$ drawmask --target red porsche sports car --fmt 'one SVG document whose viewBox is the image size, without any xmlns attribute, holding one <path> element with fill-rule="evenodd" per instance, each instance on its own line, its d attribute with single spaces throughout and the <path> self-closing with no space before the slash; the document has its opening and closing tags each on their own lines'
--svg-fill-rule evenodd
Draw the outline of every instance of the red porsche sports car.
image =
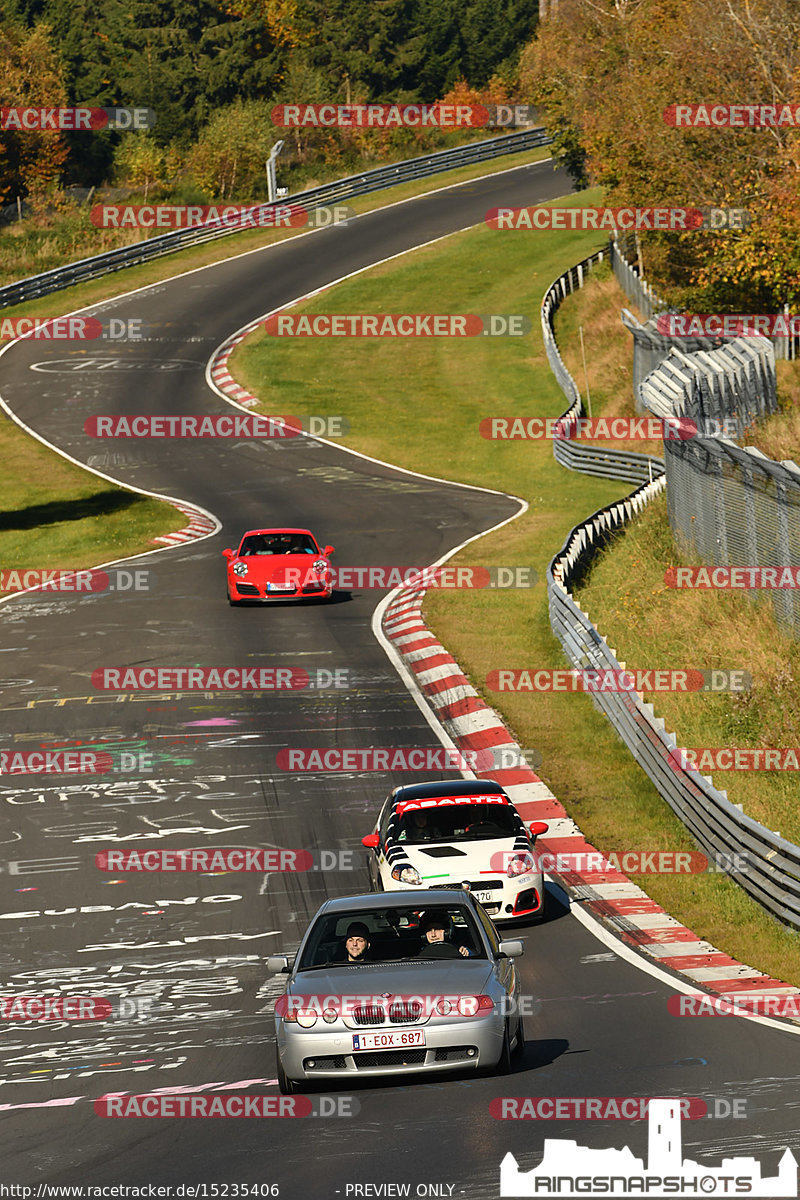
<svg viewBox="0 0 800 1200">
<path fill-rule="evenodd" d="M 222 552 L 227 561 L 227 592 L 229 604 L 234 605 L 244 602 L 266 602 L 278 599 L 330 598 L 333 591 L 333 579 L 329 557 L 335 549 L 329 545 L 322 550 L 310 530 L 298 528 L 248 530 L 243 536 L 237 550 L 226 549 Z"/>
</svg>

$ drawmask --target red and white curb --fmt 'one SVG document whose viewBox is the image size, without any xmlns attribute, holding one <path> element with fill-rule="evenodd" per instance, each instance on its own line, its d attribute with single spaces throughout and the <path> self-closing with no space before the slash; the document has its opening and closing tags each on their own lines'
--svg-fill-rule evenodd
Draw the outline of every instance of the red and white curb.
<svg viewBox="0 0 800 1200">
<path fill-rule="evenodd" d="M 627 946 L 654 960 L 661 969 L 674 973 L 700 990 L 719 995 L 748 992 L 768 996 L 800 995 L 800 989 L 765 974 L 728 956 L 678 922 L 619 870 L 550 873 L 570 894 L 572 899 L 611 930 Z M 483 701 L 453 658 L 427 628 L 420 612 L 426 590 L 409 588 L 398 593 L 384 609 L 382 631 L 413 676 L 432 711 L 459 750 L 494 750 L 504 745 L 520 754 L 519 748 L 498 714 Z M 549 827 L 547 836 L 536 841 L 549 855 L 599 855 L 544 782 L 528 767 L 487 771 L 485 775 L 504 787 L 525 822 L 546 821 Z"/>
<path fill-rule="evenodd" d="M 171 546 L 182 544 L 206 537 L 216 532 L 221 527 L 219 522 L 209 513 L 202 509 L 187 503 L 172 501 L 174 507 L 189 517 L 189 524 L 182 529 L 150 540 L 155 543 Z"/>
<path fill-rule="evenodd" d="M 259 318 L 239 330 L 222 344 L 213 356 L 209 370 L 210 376 L 217 388 L 233 401 L 249 409 L 259 403 L 259 399 L 237 383 L 228 369 L 228 360 L 234 348 L 253 332 L 263 325 L 264 318 Z"/>
</svg>

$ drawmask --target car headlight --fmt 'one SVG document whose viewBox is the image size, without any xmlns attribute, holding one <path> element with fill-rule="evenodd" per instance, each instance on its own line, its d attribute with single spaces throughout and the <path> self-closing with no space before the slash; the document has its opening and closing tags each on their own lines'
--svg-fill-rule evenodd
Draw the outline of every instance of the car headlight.
<svg viewBox="0 0 800 1200">
<path fill-rule="evenodd" d="M 248 564 L 242 561 L 237 561 L 233 566 L 233 573 L 236 575 L 241 577 L 247 575 L 248 571 Z"/>
<path fill-rule="evenodd" d="M 308 1010 L 299 1010 L 297 1013 L 297 1023 L 303 1028 L 311 1028 L 316 1023 L 317 1017 L 317 1013 L 312 1009 Z"/>
<path fill-rule="evenodd" d="M 328 565 L 325 559 L 319 559 L 313 562 L 313 569 L 318 573 L 322 573 L 326 570 Z"/>
<path fill-rule="evenodd" d="M 331 1024 L 337 1020 L 339 1015 L 336 1009 L 325 1009 L 323 1012 L 323 1019 L 326 1023 Z"/>
<path fill-rule="evenodd" d="M 534 870 L 534 861 L 531 855 L 527 853 L 523 853 L 514 856 L 509 859 L 507 867 L 507 877 L 511 878 L 528 873 Z"/>
<path fill-rule="evenodd" d="M 393 869 L 390 876 L 397 881 L 415 886 L 421 886 L 423 882 L 422 877 L 416 869 L 410 866 L 403 867 L 399 866 Z"/>
</svg>

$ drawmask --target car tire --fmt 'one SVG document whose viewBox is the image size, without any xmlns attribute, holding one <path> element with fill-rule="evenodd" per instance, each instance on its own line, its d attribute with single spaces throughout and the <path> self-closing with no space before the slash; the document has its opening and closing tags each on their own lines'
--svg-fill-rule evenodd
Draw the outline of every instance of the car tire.
<svg viewBox="0 0 800 1200">
<path fill-rule="evenodd" d="M 517 1037 L 512 1054 L 512 1059 L 519 1062 L 524 1056 L 525 1044 L 525 1040 L 523 1019 L 520 1015 L 517 1030 Z"/>
<path fill-rule="evenodd" d="M 285 1072 L 279 1055 L 276 1051 L 276 1064 L 279 1092 L 283 1095 L 292 1095 L 304 1092 L 304 1082 L 293 1080 L 288 1077 Z"/>
<path fill-rule="evenodd" d="M 495 1069 L 495 1074 L 500 1075 L 506 1075 L 511 1073 L 512 1067 L 512 1060 L 508 1022 L 506 1022 L 504 1030 L 503 1043 L 501 1054 Z"/>
</svg>

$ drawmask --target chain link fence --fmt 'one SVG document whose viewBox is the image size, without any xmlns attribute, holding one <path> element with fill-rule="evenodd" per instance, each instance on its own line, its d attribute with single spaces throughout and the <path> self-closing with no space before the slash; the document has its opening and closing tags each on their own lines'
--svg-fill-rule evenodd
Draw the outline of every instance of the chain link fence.
<svg viewBox="0 0 800 1200">
<path fill-rule="evenodd" d="M 785 567 L 800 564 L 800 467 L 792 461 L 774 462 L 755 448 L 738 446 L 732 438 L 741 436 L 747 426 L 777 410 L 774 350 L 765 338 L 741 338 L 717 350 L 692 354 L 673 352 L 641 385 L 641 400 L 646 409 L 661 418 L 686 417 L 698 423 L 698 436 L 682 440 L 664 441 L 669 521 L 676 540 L 683 551 L 713 566 Z M 775 615 L 780 624 L 800 637 L 800 597 L 793 588 L 769 589 Z"/>
<path fill-rule="evenodd" d="M 596 512 L 573 529 L 546 571 L 551 626 L 573 668 L 619 671 L 625 667 L 572 594 L 603 546 L 666 485 L 672 521 L 674 511 L 692 530 L 699 523 L 715 552 L 728 554 L 729 548 L 747 544 L 747 562 L 767 561 L 769 553 L 788 561 L 800 551 L 800 469 L 793 463 L 774 464 L 757 451 L 742 449 L 729 440 L 697 438 L 665 442 L 666 473 L 636 487 L 627 497 Z M 783 923 L 800 929 L 800 848 L 743 813 L 709 777 L 681 764 L 678 741 L 639 693 L 592 692 L 591 702 L 606 715 L 627 748 L 702 850 L 718 860 L 743 890 Z M 746 344 L 690 356 L 678 353 L 647 378 L 647 400 L 657 408 L 656 416 L 688 416 L 694 403 L 702 414 L 727 413 L 736 423 L 774 410 L 774 352 L 766 339 L 739 339 Z M 552 315 L 563 298 L 582 283 L 590 268 L 601 256 L 595 256 L 559 277 L 546 293 L 541 308 L 548 360 L 570 404 L 566 414 L 582 414 L 582 399 L 560 356 L 552 330 Z M 601 474 L 602 457 L 592 465 L 591 474 Z M 588 469 L 579 459 L 567 464 L 578 470 Z"/>
</svg>

